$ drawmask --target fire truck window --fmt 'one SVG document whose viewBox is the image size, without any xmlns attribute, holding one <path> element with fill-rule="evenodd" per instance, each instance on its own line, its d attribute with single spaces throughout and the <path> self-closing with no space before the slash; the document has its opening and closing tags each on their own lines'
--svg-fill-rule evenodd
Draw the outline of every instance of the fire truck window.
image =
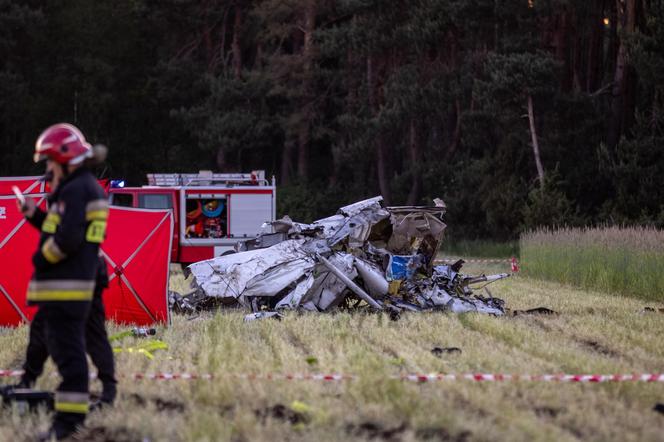
<svg viewBox="0 0 664 442">
<path fill-rule="evenodd" d="M 166 194 L 139 194 L 139 207 L 149 209 L 173 209 L 172 202 L 170 195 Z"/>
<path fill-rule="evenodd" d="M 227 209 L 225 199 L 192 199 L 187 201 L 186 208 L 186 230 L 185 234 L 187 238 L 201 238 L 205 239 L 212 238 L 219 238 L 227 236 Z"/>
<path fill-rule="evenodd" d="M 111 204 L 116 206 L 129 207 L 133 207 L 133 194 L 112 193 L 111 196 Z"/>
</svg>

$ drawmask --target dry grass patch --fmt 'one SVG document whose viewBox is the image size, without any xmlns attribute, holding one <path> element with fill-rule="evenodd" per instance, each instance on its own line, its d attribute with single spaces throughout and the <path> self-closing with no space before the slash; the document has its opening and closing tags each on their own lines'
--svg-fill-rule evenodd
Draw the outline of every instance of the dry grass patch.
<svg viewBox="0 0 664 442">
<path fill-rule="evenodd" d="M 504 298 L 513 310 L 545 306 L 561 314 L 548 316 L 491 317 L 473 314 L 453 315 L 436 313 L 406 314 L 397 322 L 382 314 L 346 313 L 323 315 L 290 313 L 281 321 L 242 322 L 244 311 L 225 311 L 192 319 L 176 315 L 170 328 L 159 328 L 157 336 L 169 344 L 170 350 L 156 352 L 152 362 L 139 354 L 122 353 L 117 356 L 121 395 L 117 407 L 90 415 L 86 437 L 90 440 L 211 441 L 342 440 L 445 440 L 449 441 L 540 440 L 663 440 L 660 429 L 664 417 L 651 410 L 655 404 L 664 400 L 664 384 L 575 384 L 450 382 L 418 384 L 386 379 L 390 375 L 413 372 L 597 373 L 661 372 L 664 346 L 657 335 L 664 327 L 664 314 L 643 312 L 644 301 L 581 291 L 558 284 L 516 277 L 491 286 L 494 295 Z M 22 416 L 8 410 L 0 413 L 0 440 L 17 440 L 17 434 L 32 435 L 49 424 L 45 413 Z M 238 379 L 237 373 L 290 373 L 323 372 L 354 373 L 358 380 L 333 383 L 302 381 L 285 382 Z M 0 331 L 0 362 L 6 367 L 16 368 L 26 342 L 25 328 Z M 211 381 L 134 381 L 126 377 L 133 373 L 156 371 L 210 373 L 216 377 Z M 432 354 L 433 347 L 459 347 L 463 352 Z M 52 389 L 58 379 L 46 375 L 40 385 Z M 470 268 L 468 273 L 481 270 L 496 273 L 503 268 Z M 128 337 L 122 345 L 134 346 L 141 340 Z"/>
</svg>

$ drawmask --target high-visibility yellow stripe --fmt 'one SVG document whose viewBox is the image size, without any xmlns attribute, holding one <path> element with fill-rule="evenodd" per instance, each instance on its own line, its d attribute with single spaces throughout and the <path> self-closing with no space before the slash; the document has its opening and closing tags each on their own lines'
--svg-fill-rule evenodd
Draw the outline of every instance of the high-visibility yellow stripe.
<svg viewBox="0 0 664 442">
<path fill-rule="evenodd" d="M 95 280 L 80 280 L 47 279 L 43 280 L 30 280 L 28 291 L 70 291 L 74 290 L 81 291 L 92 291 L 95 286 Z"/>
<path fill-rule="evenodd" d="M 64 402 L 57 402 L 56 400 L 54 409 L 59 412 L 70 413 L 74 413 L 85 414 L 89 412 L 89 403 Z"/>
<path fill-rule="evenodd" d="M 45 243 L 41 250 L 43 255 L 48 262 L 52 264 L 54 264 L 62 260 L 49 249 L 48 244 Z"/>
<path fill-rule="evenodd" d="M 46 260 L 51 264 L 55 264 L 63 260 L 66 256 L 60 249 L 55 242 L 51 236 L 42 246 L 41 251 Z"/>
<path fill-rule="evenodd" d="M 86 241 L 97 244 L 101 244 L 104 240 L 106 231 L 107 222 L 103 220 L 95 220 L 90 223 L 87 229 L 86 234 Z"/>
<path fill-rule="evenodd" d="M 86 392 L 78 392 L 56 391 L 55 398 L 55 410 L 59 412 L 72 413 L 87 413 L 89 410 L 89 394 Z"/>
<path fill-rule="evenodd" d="M 90 211 L 86 213 L 86 219 L 87 221 L 98 220 L 106 220 L 108 217 L 108 210 L 93 210 L 95 211 Z"/>
<path fill-rule="evenodd" d="M 48 212 L 48 213 L 42 225 L 42 231 L 49 234 L 55 234 L 57 227 L 60 223 L 61 219 L 60 215 L 54 212 Z"/>
<path fill-rule="evenodd" d="M 27 301 L 84 301 L 91 300 L 93 295 L 93 290 L 29 290 L 27 296 Z"/>
</svg>

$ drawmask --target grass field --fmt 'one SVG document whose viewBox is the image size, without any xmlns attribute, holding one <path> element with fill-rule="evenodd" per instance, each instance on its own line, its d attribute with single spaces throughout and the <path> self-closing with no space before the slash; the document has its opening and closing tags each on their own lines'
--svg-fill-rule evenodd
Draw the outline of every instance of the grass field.
<svg viewBox="0 0 664 442">
<path fill-rule="evenodd" d="M 526 233 L 521 237 L 520 246 L 524 272 L 529 276 L 571 284 L 582 288 L 597 290 L 612 294 L 621 294 L 649 300 L 664 301 L 664 231 L 642 227 L 622 228 L 612 227 L 610 228 L 568 228 L 556 230 L 545 229 Z"/>
<path fill-rule="evenodd" d="M 664 360 L 664 313 L 642 313 L 644 306 L 663 306 L 635 299 L 583 291 L 554 283 L 516 277 L 492 285 L 493 295 L 504 298 L 512 310 L 546 306 L 561 313 L 556 316 L 522 316 L 498 318 L 474 314 L 458 315 L 434 313 L 404 315 L 396 322 L 381 314 L 288 314 L 284 320 L 242 323 L 244 312 L 226 311 L 193 319 L 177 316 L 169 329 L 159 329 L 158 336 L 170 345 L 169 351 L 156 352 L 152 361 L 139 354 L 121 353 L 116 357 L 119 374 L 161 371 L 211 373 L 217 378 L 210 381 L 137 381 L 121 378 L 119 404 L 113 409 L 92 413 L 80 440 L 104 441 L 337 441 L 352 440 L 531 441 L 649 441 L 664 440 L 664 416 L 653 411 L 654 404 L 664 401 L 664 384 L 628 383 L 603 384 L 481 383 L 466 381 L 417 384 L 385 379 L 386 375 L 415 372 L 574 373 L 601 373 L 662 372 Z M 49 426 L 45 413 L 19 416 L 15 409 L 0 412 L 0 441 L 21 440 L 20 434 L 30 437 Z M 329 383 L 306 381 L 252 381 L 235 378 L 234 373 L 293 373 L 316 372 L 354 373 L 358 380 Z M 26 328 L 0 331 L 0 368 L 18 368 L 26 342 Z M 460 347 L 463 352 L 435 357 L 432 347 Z M 476 268 L 468 266 L 468 271 L 503 272 L 503 266 Z M 55 387 L 58 378 L 47 376 L 42 379 L 42 387 Z M 123 344 L 130 347 L 141 341 L 129 337 Z M 175 275 L 174 286 L 182 285 L 182 277 Z"/>
</svg>

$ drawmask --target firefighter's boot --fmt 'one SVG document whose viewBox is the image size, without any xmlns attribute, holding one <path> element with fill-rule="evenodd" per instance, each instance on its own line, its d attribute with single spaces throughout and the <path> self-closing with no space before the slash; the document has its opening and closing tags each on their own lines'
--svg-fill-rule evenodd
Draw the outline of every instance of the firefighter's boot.
<svg viewBox="0 0 664 442">
<path fill-rule="evenodd" d="M 109 406 L 113 404 L 115 400 L 117 393 L 117 388 L 115 382 L 107 382 L 103 386 L 102 394 L 100 400 L 105 405 Z"/>
</svg>

